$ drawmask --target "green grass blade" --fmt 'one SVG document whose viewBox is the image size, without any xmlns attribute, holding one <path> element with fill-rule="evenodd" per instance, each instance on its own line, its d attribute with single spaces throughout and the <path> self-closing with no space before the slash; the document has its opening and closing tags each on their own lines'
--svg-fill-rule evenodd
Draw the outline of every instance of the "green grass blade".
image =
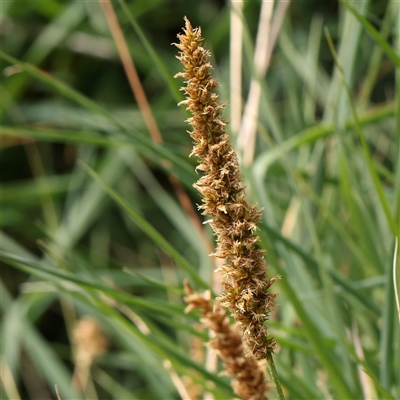
<svg viewBox="0 0 400 400">
<path fill-rule="evenodd" d="M 30 355 L 30 357 L 40 372 L 45 376 L 49 386 L 53 383 L 59 387 L 61 395 L 65 398 L 71 398 L 78 399 L 82 398 L 71 386 L 71 377 L 66 367 L 58 358 L 54 352 L 34 329 L 30 329 L 26 324 L 23 329 L 23 339 L 24 345 Z"/>
<path fill-rule="evenodd" d="M 376 316 L 380 315 L 380 310 L 378 306 L 370 300 L 372 299 L 365 296 L 350 282 L 338 271 L 330 268 L 327 269 L 332 278 L 344 291 L 357 299 L 361 305 L 365 306 L 368 310 L 373 312 Z M 266 223 L 264 223 L 263 228 L 265 228 L 266 234 L 276 243 L 282 243 L 288 251 L 291 251 L 301 257 L 311 270 L 317 275 L 318 266 L 317 261 L 298 246 L 288 239 L 284 237 L 278 232 Z"/>
<path fill-rule="evenodd" d="M 344 0 L 340 0 L 343 5 L 354 15 L 364 28 L 369 34 L 381 47 L 386 54 L 398 68 L 400 65 L 400 58 L 399 56 L 388 43 L 374 27 L 353 7 L 348 2 Z"/>
<path fill-rule="evenodd" d="M 169 304 L 163 301 L 154 299 L 145 299 L 130 295 L 121 291 L 109 287 L 99 282 L 93 282 L 87 279 L 78 277 L 75 275 L 58 271 L 44 266 L 40 263 L 27 260 L 17 256 L 2 251 L 0 254 L 9 264 L 15 267 L 46 281 L 51 280 L 55 282 L 70 282 L 75 284 L 84 289 L 99 291 L 113 299 L 123 303 L 130 304 L 139 308 L 153 312 L 165 314 L 182 316 L 184 307 Z"/>
<path fill-rule="evenodd" d="M 144 353 L 143 345 L 153 353 L 162 359 L 168 359 L 173 363 L 175 368 L 183 373 L 187 373 L 187 368 L 193 369 L 200 373 L 204 378 L 215 383 L 220 396 L 222 391 L 223 398 L 232 398 L 232 393 L 230 387 L 222 378 L 211 372 L 207 371 L 204 367 L 193 361 L 191 357 L 182 350 L 176 346 L 174 342 L 163 334 L 144 333 L 133 324 L 125 318 L 116 310 L 104 302 L 105 301 L 92 293 L 91 300 L 84 296 L 80 296 L 80 300 L 92 309 L 95 314 L 103 321 L 105 325 L 110 325 L 116 336 L 120 336 L 121 339 L 125 341 L 127 346 L 131 351 Z M 139 350 L 138 347 L 137 341 L 141 342 Z M 74 296 L 79 294 L 74 292 Z"/>
<path fill-rule="evenodd" d="M 67 85 L 59 80 L 44 72 L 32 65 L 20 61 L 0 51 L 0 57 L 9 63 L 17 65 L 36 79 L 51 87 L 60 94 L 73 101 L 83 107 L 103 117 L 110 122 L 135 143 L 142 154 L 150 155 L 151 159 L 164 169 L 163 160 L 168 160 L 174 165 L 174 171 L 179 176 L 186 175 L 186 181 L 193 182 L 195 179 L 195 174 L 192 168 L 186 160 L 184 161 L 170 151 L 164 146 L 160 146 L 153 143 L 150 138 L 137 132 L 133 133 L 120 123 L 120 121 L 102 107 L 98 105 L 87 97 Z"/>
<path fill-rule="evenodd" d="M 205 245 L 203 239 L 194 225 L 182 208 L 162 186 L 153 175 L 142 160 L 137 157 L 133 158 L 130 154 L 125 154 L 124 159 L 131 169 L 132 173 L 136 176 L 138 180 L 146 189 L 150 196 L 171 222 L 187 243 L 197 252 L 202 264 L 206 265 L 208 269 L 212 269 L 210 258 L 207 254 L 208 250 Z"/>
<path fill-rule="evenodd" d="M 332 122 L 327 124 L 319 124 L 294 135 L 287 139 L 270 150 L 263 153 L 258 156 L 254 164 L 254 169 L 257 175 L 261 177 L 265 176 L 268 168 L 272 163 L 283 157 L 289 152 L 306 144 L 311 144 L 334 133 L 335 133 L 336 127 Z M 361 126 L 368 125 L 393 115 L 395 112 L 395 106 L 392 102 L 375 108 L 361 114 L 359 117 L 358 121 Z M 345 126 L 347 130 L 355 127 L 356 123 L 357 122 L 352 119 L 346 122 Z"/>
<path fill-rule="evenodd" d="M 293 374 L 291 362 L 285 362 L 278 357 L 276 358 L 277 364 L 276 362 L 279 373 L 279 377 L 282 384 L 287 390 L 294 399 L 310 400 L 311 399 L 322 399 L 323 395 L 317 390 L 316 385 L 313 385 L 301 376 L 298 376 L 298 374 Z"/>
<path fill-rule="evenodd" d="M 24 58 L 26 62 L 39 65 L 47 58 L 51 51 L 58 47 L 71 31 L 78 26 L 85 17 L 85 7 L 81 1 L 77 0 L 72 2 L 66 3 L 63 9 L 57 17 L 43 29 L 34 42 L 29 48 Z M 24 76 L 9 82 L 5 82 L 4 86 L 9 96 L 2 96 L 2 100 L 0 104 L 0 108 L 1 112 L 8 109 L 12 101 L 19 97 L 21 93 L 28 84 L 28 77 Z M 11 2 L 1 4 L 2 11 L 5 11 L 5 4 L 11 4 Z"/>
<path fill-rule="evenodd" d="M 349 88 L 345 80 L 342 67 L 339 65 L 335 50 L 331 39 L 329 35 L 327 35 L 329 45 L 336 64 L 342 78 L 342 83 L 347 95 L 347 96 L 354 119 L 354 126 L 362 146 L 364 156 L 373 182 L 382 208 L 386 217 L 389 226 L 394 236 L 398 235 L 399 226 L 393 217 L 388 200 L 383 190 L 382 184 L 377 173 L 368 145 L 364 136 L 357 112 L 355 108 Z"/>
<path fill-rule="evenodd" d="M 179 265 L 186 271 L 196 284 L 207 289 L 208 286 L 199 276 L 195 270 L 185 258 L 181 256 L 179 252 L 175 250 L 171 244 L 142 217 L 134 210 L 132 206 L 108 185 L 88 166 L 82 163 L 81 165 L 103 188 L 110 196 L 129 216 L 138 226 L 143 232 L 147 235 L 158 245 Z"/>
<path fill-rule="evenodd" d="M 22 62 L 7 54 L 0 50 L 0 58 L 1 58 L 11 64 L 19 66 L 33 77 L 48 85 L 62 95 L 68 98 L 87 109 L 92 111 L 97 114 L 102 116 L 115 123 L 114 118 L 101 107 L 87 97 L 78 92 L 59 80 L 55 78 L 31 64 L 24 62 Z"/>
<path fill-rule="evenodd" d="M 35 129 L 5 126 L 0 126 L 2 136 L 7 136 L 17 138 L 33 138 L 37 140 L 59 143 L 86 144 L 101 147 L 118 147 L 130 145 L 134 145 L 131 140 L 123 138 L 116 138 L 98 135 L 96 132 L 81 131 L 59 130 L 40 129 L 34 128 Z"/>
<path fill-rule="evenodd" d="M 395 141 L 397 148 L 397 154 L 395 154 L 396 162 L 394 171 L 396 175 L 395 184 L 395 207 L 394 214 L 397 221 L 399 221 L 400 226 L 400 68 L 398 65 L 395 71 L 395 99 L 396 103 L 395 116 L 394 135 Z M 397 53 L 400 54 L 400 15 L 399 4 L 394 1 L 392 3 L 393 7 L 397 12 L 395 20 L 395 26 L 397 26 L 397 30 L 395 32 L 396 40 L 395 44 Z M 400 239 L 400 233 L 396 235 Z M 400 388 L 398 394 L 400 395 Z M 400 387 L 400 381 L 399 384 Z"/>
<path fill-rule="evenodd" d="M 368 104 L 371 100 L 371 95 L 379 77 L 379 71 L 382 65 L 383 51 L 380 45 L 376 44 L 375 45 L 368 64 L 368 69 L 360 90 L 357 103 L 358 108 L 362 110 L 366 108 Z M 382 39 L 386 41 L 390 33 L 391 27 L 395 18 L 397 11 L 393 4 L 387 6 L 385 13 L 382 23 L 381 30 Z"/>
<path fill-rule="evenodd" d="M 88 131 L 81 131 L 59 130 L 18 128 L 6 126 L 0 126 L 2 130 L 2 136 L 6 136 L 18 138 L 31 138 L 52 143 L 69 143 L 78 145 L 83 144 L 91 145 L 106 148 L 125 148 L 130 147 L 132 152 L 136 149 L 140 150 L 140 154 L 146 156 L 164 169 L 166 169 L 163 159 L 173 162 L 173 169 L 187 181 L 192 182 L 195 178 L 194 168 L 186 161 L 174 154 L 165 147 L 159 147 L 151 143 L 151 141 L 144 137 L 140 139 L 145 146 L 141 146 L 133 137 L 118 138 L 109 136 L 102 136 L 97 133 Z"/>
<path fill-rule="evenodd" d="M 354 398 L 353 394 L 348 386 L 337 365 L 333 363 L 330 354 L 325 345 L 325 339 L 322 335 L 321 332 L 311 319 L 295 291 L 289 283 L 286 271 L 280 266 L 280 263 L 270 251 L 269 254 L 269 258 L 273 263 L 273 264 L 282 278 L 279 283 L 295 310 L 298 317 L 302 323 L 302 326 L 307 337 L 314 350 L 316 355 L 328 373 L 329 379 L 333 382 L 333 387 L 339 398 L 348 399 Z M 260 238 L 264 241 L 262 237 Z"/>
<path fill-rule="evenodd" d="M 124 0 L 118 0 L 118 1 L 130 23 L 153 61 L 155 66 L 157 67 L 162 77 L 169 88 L 171 93 L 176 101 L 179 102 L 183 100 L 183 96 L 176 81 L 172 76 L 171 72 L 167 68 L 165 64 L 159 56 L 156 51 L 152 45 L 146 37 L 143 31 L 138 23 L 128 8 Z"/>
<path fill-rule="evenodd" d="M 63 217 L 59 229 L 51 237 L 52 241 L 61 248 L 61 253 L 69 252 L 72 247 L 76 245 L 94 222 L 96 218 L 107 203 L 108 197 L 95 181 L 85 185 L 85 173 L 80 168 L 76 168 L 73 175 L 74 180 L 71 180 L 71 184 L 64 210 Z M 114 150 L 110 149 L 95 160 L 87 160 L 98 164 L 98 173 L 104 181 L 111 185 L 115 183 L 123 175 L 125 168 L 125 164 Z M 73 189 L 79 188 L 79 191 Z"/>
<path fill-rule="evenodd" d="M 135 337 L 147 347 L 163 359 L 167 359 L 171 361 L 176 368 L 182 369 L 182 373 L 187 368 L 192 368 L 202 374 L 207 379 L 215 383 L 225 396 L 233 395 L 229 386 L 229 385 L 218 376 L 208 371 L 203 367 L 192 360 L 191 357 L 178 348 L 170 341 L 163 339 L 163 337 L 155 335 L 146 335 L 141 332 L 133 325 L 127 321 L 109 307 L 105 306 L 103 309 L 104 314 L 112 317 L 114 323 L 119 325 L 124 332 L 128 333 L 130 338 Z"/>
<path fill-rule="evenodd" d="M 123 270 L 127 273 L 131 274 L 131 275 L 144 281 L 150 284 L 151 286 L 156 287 L 182 295 L 184 295 L 184 290 L 180 287 L 176 287 L 171 285 L 165 284 L 165 283 L 155 279 L 149 277 L 132 269 L 124 268 Z"/>
<path fill-rule="evenodd" d="M 81 399 L 82 398 L 71 386 L 71 376 L 66 367 L 52 349 L 47 344 L 31 323 L 27 318 L 27 308 L 23 297 L 13 301 L 8 295 L 7 291 L 2 282 L 1 283 L 2 301 L 0 304 L 4 318 L 2 322 L 2 345 L 7 347 L 1 351 L 6 355 L 11 370 L 14 370 L 17 365 L 21 350 L 28 352 L 31 361 L 38 369 L 48 384 L 51 391 L 56 383 L 59 387 L 61 392 L 65 398 Z M 13 349 L 19 350 L 17 354 L 13 354 Z M 3 303 L 6 299 L 8 304 Z M 17 327 L 17 331 L 13 330 Z M 15 370 L 13 375 L 15 376 Z"/>
</svg>

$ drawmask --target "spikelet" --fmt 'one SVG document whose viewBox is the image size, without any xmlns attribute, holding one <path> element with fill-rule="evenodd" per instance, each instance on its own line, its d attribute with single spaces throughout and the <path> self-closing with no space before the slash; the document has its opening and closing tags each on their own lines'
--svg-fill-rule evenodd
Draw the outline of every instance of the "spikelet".
<svg viewBox="0 0 400 400">
<path fill-rule="evenodd" d="M 201 322 L 209 329 L 215 333 L 215 337 L 211 340 L 209 344 L 216 352 L 219 357 L 222 361 L 226 372 L 232 379 L 232 386 L 236 394 L 244 399 L 255 400 L 263 400 L 267 399 L 265 392 L 270 388 L 265 380 L 262 363 L 256 359 L 253 355 L 245 356 L 242 338 L 237 328 L 237 325 L 231 325 L 225 311 L 217 302 L 213 309 L 210 290 L 202 294 L 193 291 L 187 281 L 184 283 L 186 296 L 185 301 L 188 305 L 185 312 L 189 312 L 197 308 L 201 310 L 202 317 Z"/>
<path fill-rule="evenodd" d="M 268 335 L 268 330 L 264 324 L 273 305 L 276 294 L 269 293 L 269 288 L 278 277 L 268 279 L 266 272 L 267 268 L 264 258 L 264 251 L 257 248 L 258 237 L 254 235 L 261 216 L 261 210 L 246 201 L 237 157 L 225 128 L 227 124 L 222 115 L 224 105 L 217 101 L 218 97 L 215 90 L 218 84 L 210 74 L 211 66 L 208 61 L 210 54 L 202 45 L 201 28 L 193 29 L 189 21 L 185 18 L 186 25 L 183 34 L 178 34 L 179 44 L 175 44 L 181 52 L 178 58 L 184 66 L 184 72 L 177 73 L 174 77 L 183 77 L 186 85 L 182 88 L 187 98 L 179 104 L 184 104 L 193 116 L 186 121 L 194 128 L 189 133 L 195 142 L 191 155 L 197 156 L 199 164 L 196 169 L 204 173 L 194 186 L 202 195 L 202 204 L 199 208 L 204 216 L 211 217 L 208 221 L 216 234 L 218 246 L 213 255 L 226 260 L 222 269 L 222 279 L 223 293 L 219 300 L 221 305 L 228 308 L 237 322 L 248 347 L 257 359 L 263 359 L 273 350 L 275 343 Z"/>
</svg>

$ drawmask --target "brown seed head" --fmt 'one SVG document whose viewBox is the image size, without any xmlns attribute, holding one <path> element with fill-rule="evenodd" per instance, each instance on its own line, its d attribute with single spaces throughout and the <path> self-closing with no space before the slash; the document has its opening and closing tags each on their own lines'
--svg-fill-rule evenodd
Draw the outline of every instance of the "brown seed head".
<svg viewBox="0 0 400 400">
<path fill-rule="evenodd" d="M 269 293 L 269 288 L 278 277 L 268 279 L 266 272 L 267 268 L 264 258 L 264 251 L 257 248 L 259 238 L 254 235 L 261 216 L 261 210 L 246 201 L 237 157 L 225 128 L 227 123 L 222 116 L 223 105 L 217 101 L 218 96 L 215 92 L 218 83 L 211 77 L 210 71 L 212 67 L 208 61 L 210 54 L 202 45 L 201 28 L 193 29 L 189 21 L 185 18 L 186 23 L 183 34 L 178 35 L 179 41 L 176 45 L 181 52 L 178 57 L 185 69 L 174 77 L 184 77 L 185 85 L 182 89 L 187 98 L 179 104 L 184 104 L 193 116 L 186 121 L 193 127 L 193 131 L 189 132 L 194 141 L 194 146 L 191 155 L 197 155 L 199 164 L 196 169 L 204 173 L 195 185 L 202 197 L 202 204 L 199 208 L 205 216 L 210 217 L 208 221 L 215 233 L 218 246 L 214 255 L 225 260 L 225 264 L 221 267 L 223 278 L 222 284 L 224 292 L 219 299 L 222 306 L 229 308 L 234 318 L 240 324 L 240 328 L 248 346 L 257 359 L 263 359 L 274 348 L 275 342 L 268 337 L 268 331 L 264 323 L 273 306 L 276 295 Z"/>
<path fill-rule="evenodd" d="M 108 342 L 102 330 L 98 321 L 91 317 L 85 316 L 79 320 L 73 330 L 73 342 L 75 350 L 75 358 L 78 362 L 83 359 L 88 360 L 89 364 L 95 357 L 105 353 L 108 349 Z"/>
<path fill-rule="evenodd" d="M 188 305 L 187 310 L 200 309 L 202 317 L 201 321 L 206 327 L 214 332 L 215 336 L 209 343 L 223 362 L 226 373 L 233 379 L 232 386 L 236 394 L 242 398 L 254 400 L 263 400 L 267 399 L 265 392 L 270 388 L 265 380 L 262 363 L 257 361 L 253 355 L 244 356 L 244 347 L 241 335 L 237 328 L 237 325 L 231 325 L 224 309 L 217 302 L 213 310 L 211 298 L 208 291 L 202 295 L 192 290 L 188 282 L 185 282 L 185 291 L 186 295 L 185 300 Z"/>
</svg>

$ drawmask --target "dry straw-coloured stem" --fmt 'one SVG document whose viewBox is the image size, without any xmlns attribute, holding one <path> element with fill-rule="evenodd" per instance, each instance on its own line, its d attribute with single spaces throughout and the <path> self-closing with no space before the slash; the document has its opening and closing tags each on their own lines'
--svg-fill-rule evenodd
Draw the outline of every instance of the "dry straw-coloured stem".
<svg viewBox="0 0 400 400">
<path fill-rule="evenodd" d="M 217 237 L 218 246 L 214 255 L 226 260 L 222 267 L 222 284 L 224 292 L 220 299 L 221 305 L 228 308 L 239 325 L 244 338 L 249 348 L 257 359 L 263 359 L 273 350 L 275 342 L 268 337 L 268 330 L 264 324 L 273 305 L 276 295 L 268 292 L 271 285 L 277 278 L 268 279 L 266 272 L 267 268 L 264 258 L 264 251 L 257 248 L 258 237 L 254 235 L 262 212 L 255 206 L 248 203 L 245 199 L 237 157 L 225 128 L 227 121 L 223 120 L 222 111 L 224 105 L 217 101 L 218 95 L 214 92 L 218 84 L 210 75 L 211 66 L 208 60 L 210 54 L 203 46 L 200 28 L 194 29 L 186 18 L 186 26 L 183 34 L 178 35 L 180 43 L 175 45 L 182 51 L 178 58 L 184 66 L 184 72 L 178 73 L 175 77 L 184 77 L 186 85 L 182 88 L 187 98 L 179 104 L 184 104 L 193 116 L 187 120 L 194 130 L 189 132 L 194 141 L 192 154 L 199 158 L 198 170 L 203 171 L 203 175 L 194 186 L 201 192 L 203 204 L 199 207 L 208 220 Z"/>
<path fill-rule="evenodd" d="M 100 0 L 100 4 L 108 23 L 120 56 L 124 68 L 131 87 L 137 102 L 154 143 L 162 143 L 162 137 L 152 112 L 134 64 L 133 60 L 130 55 L 129 49 L 115 13 L 111 0 Z"/>
<path fill-rule="evenodd" d="M 214 332 L 215 336 L 209 343 L 223 362 L 227 374 L 233 379 L 232 386 L 236 394 L 242 398 L 253 400 L 263 400 L 267 399 L 265 392 L 270 388 L 265 380 L 262 366 L 253 355 L 245 356 L 242 338 L 238 330 L 236 325 L 231 325 L 225 311 L 217 302 L 213 308 L 211 298 L 211 292 L 207 291 L 203 295 L 193 291 L 187 281 L 185 283 L 185 291 L 186 295 L 185 300 L 188 305 L 185 312 L 189 312 L 195 309 L 200 309 L 202 317 L 201 321 L 206 327 Z"/>
<path fill-rule="evenodd" d="M 243 151 L 243 161 L 245 165 L 251 165 L 253 161 L 256 142 L 256 132 L 260 101 L 261 97 L 261 86 L 260 79 L 265 76 L 271 59 L 272 51 L 285 16 L 291 0 L 280 0 L 274 14 L 273 20 L 272 16 L 274 5 L 274 0 L 270 1 L 261 2 L 260 19 L 259 19 L 254 58 L 254 64 L 256 75 L 250 82 L 250 88 L 245 108 L 241 126 L 237 138 L 237 143 L 238 149 Z"/>
</svg>

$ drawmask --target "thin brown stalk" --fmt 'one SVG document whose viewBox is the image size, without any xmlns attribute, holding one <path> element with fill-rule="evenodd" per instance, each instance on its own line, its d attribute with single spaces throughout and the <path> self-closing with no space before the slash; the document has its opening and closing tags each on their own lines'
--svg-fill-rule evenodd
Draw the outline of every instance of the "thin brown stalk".
<svg viewBox="0 0 400 400">
<path fill-rule="evenodd" d="M 131 56 L 124 36 L 110 0 L 99 0 L 113 37 L 122 63 L 127 77 L 139 108 L 142 114 L 153 141 L 158 144 L 162 143 L 162 137 L 148 102 L 135 67 L 133 60 Z"/>
<path fill-rule="evenodd" d="M 163 363 L 165 369 L 169 372 L 170 376 L 170 377 L 180 396 L 182 400 L 191 400 L 191 398 L 187 390 L 185 385 L 178 374 L 177 373 L 174 369 L 170 361 L 166 359 Z"/>
</svg>

